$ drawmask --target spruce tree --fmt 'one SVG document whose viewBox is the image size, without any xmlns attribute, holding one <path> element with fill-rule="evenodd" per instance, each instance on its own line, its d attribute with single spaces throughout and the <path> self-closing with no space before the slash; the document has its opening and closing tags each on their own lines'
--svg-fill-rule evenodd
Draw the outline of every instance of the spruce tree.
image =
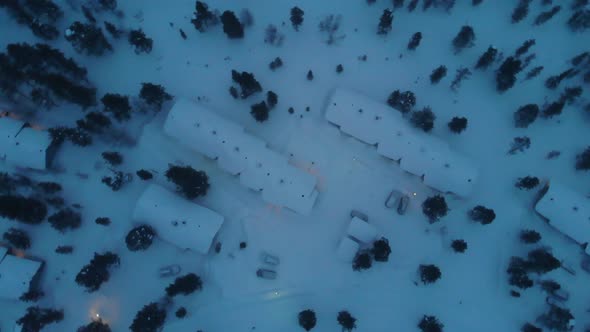
<svg viewBox="0 0 590 332">
<path fill-rule="evenodd" d="M 240 39 L 244 37 L 244 32 L 243 27 L 235 15 L 233 11 L 224 11 L 221 17 L 221 21 L 223 25 L 223 30 L 226 35 L 231 39 Z"/>
<path fill-rule="evenodd" d="M 378 25 L 377 34 L 381 34 L 385 35 L 391 30 L 392 26 L 393 18 L 393 14 L 391 10 L 387 9 L 386 8 L 383 12 Z"/>
<path fill-rule="evenodd" d="M 304 20 L 303 15 L 304 17 L 304 11 L 302 10 L 298 7 L 293 7 L 290 12 L 290 20 L 294 29 L 298 31 L 300 27 Z"/>
</svg>

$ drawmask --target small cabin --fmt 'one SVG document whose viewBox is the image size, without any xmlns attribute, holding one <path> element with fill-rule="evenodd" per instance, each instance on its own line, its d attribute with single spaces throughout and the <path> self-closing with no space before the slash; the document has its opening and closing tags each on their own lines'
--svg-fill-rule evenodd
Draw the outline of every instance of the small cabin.
<svg viewBox="0 0 590 332">
<path fill-rule="evenodd" d="M 35 288 L 39 278 L 43 262 L 38 261 L 26 258 L 19 254 L 15 255 L 11 254 L 8 248 L 4 247 L 0 247 L 0 300 L 18 300 L 24 294 Z"/>
<path fill-rule="evenodd" d="M 214 211 L 196 204 L 177 195 L 158 185 L 150 185 L 142 194 L 136 204 L 132 219 L 139 223 L 146 223 L 153 227 L 158 237 L 182 249 L 192 250 L 202 254 L 207 254 L 214 240 L 224 221 L 223 217 Z"/>
<path fill-rule="evenodd" d="M 535 210 L 555 229 L 582 246 L 586 253 L 590 255 L 590 200 L 582 195 L 574 191 L 562 184 L 555 181 L 549 181 L 540 193 L 540 197 L 535 205 Z"/>
<path fill-rule="evenodd" d="M 48 131 L 42 129 L 32 124 L 20 120 L 13 114 L 8 112 L 0 113 L 0 135 L 2 135 L 2 139 L 0 139 L 0 159 L 17 167 L 38 170 L 45 170 L 51 168 L 58 146 L 54 144 Z"/>
</svg>

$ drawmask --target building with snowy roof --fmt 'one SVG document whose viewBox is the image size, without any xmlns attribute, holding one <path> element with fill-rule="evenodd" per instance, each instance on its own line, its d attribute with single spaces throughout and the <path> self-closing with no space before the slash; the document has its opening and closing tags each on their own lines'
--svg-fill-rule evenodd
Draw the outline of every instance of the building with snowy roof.
<svg viewBox="0 0 590 332">
<path fill-rule="evenodd" d="M 224 218 L 216 212 L 189 201 L 175 194 L 160 186 L 151 184 L 142 194 L 136 204 L 133 215 L 133 220 L 139 223 L 146 223 L 153 227 L 158 237 L 182 249 L 189 249 L 204 254 L 208 253 L 216 235 L 224 222 Z"/>
<path fill-rule="evenodd" d="M 8 249 L 4 247 L 0 247 L 0 299 L 9 300 L 17 300 L 24 294 L 33 288 L 37 282 L 41 268 L 44 263 L 41 262 L 10 254 L 9 255 Z"/>
<path fill-rule="evenodd" d="M 190 101 L 181 99 L 177 101 L 170 111 L 164 125 L 164 132 L 169 136 L 177 140 L 186 147 L 217 161 L 219 167 L 233 175 L 238 175 L 241 184 L 253 190 L 262 191 L 262 197 L 265 201 L 274 205 L 287 207 L 301 214 L 308 215 L 311 211 L 318 195 L 316 188 L 317 179 L 310 174 L 291 165 L 286 157 L 268 148 L 265 142 L 247 133 L 244 128 Z"/>
<path fill-rule="evenodd" d="M 47 131 L 37 128 L 26 122 L 23 122 L 17 119 L 9 112 L 0 113 L 0 133 L 3 137 L 0 140 L 0 160 L 3 160 L 18 167 L 40 170 L 44 170 L 50 168 L 57 149 L 57 145 L 52 143 L 52 139 Z"/>
<path fill-rule="evenodd" d="M 433 188 L 442 192 L 451 192 L 461 196 L 466 196 L 470 194 L 479 173 L 470 161 L 451 150 L 448 144 L 434 137 L 409 126 L 401 114 L 382 103 L 374 101 L 359 93 L 337 89 L 331 96 L 326 111 L 326 119 L 339 127 L 341 131 L 352 136 L 365 143 L 377 146 L 377 153 L 385 157 L 399 162 L 401 168 L 408 172 L 423 178 L 424 183 Z"/>
<path fill-rule="evenodd" d="M 537 202 L 535 206 L 535 210 L 548 221 L 551 226 L 585 248 L 586 253 L 590 255 L 590 200 L 556 181 L 550 181 L 545 187 L 542 192 L 542 196 Z"/>
</svg>

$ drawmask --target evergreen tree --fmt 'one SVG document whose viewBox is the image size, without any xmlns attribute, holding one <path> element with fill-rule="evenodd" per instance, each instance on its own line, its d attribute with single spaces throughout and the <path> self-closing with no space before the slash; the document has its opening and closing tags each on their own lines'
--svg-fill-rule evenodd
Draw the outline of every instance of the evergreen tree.
<svg viewBox="0 0 590 332">
<path fill-rule="evenodd" d="M 562 95 L 560 99 L 570 105 L 575 102 L 575 100 L 581 96 L 583 91 L 581 86 L 578 86 L 574 87 L 567 87 Z"/>
<path fill-rule="evenodd" d="M 524 243 L 529 244 L 533 244 L 539 242 L 541 239 L 541 235 L 537 231 L 531 230 L 522 230 L 520 233 L 520 240 Z"/>
<path fill-rule="evenodd" d="M 477 69 L 486 70 L 495 60 L 497 56 L 498 52 L 498 50 L 492 46 L 489 46 L 487 50 L 481 55 L 476 64 L 475 69 Z"/>
<path fill-rule="evenodd" d="M 423 317 L 418 324 L 418 328 L 423 332 L 443 332 L 444 325 L 441 323 L 439 321 L 435 316 L 431 316 L 425 315 Z"/>
<path fill-rule="evenodd" d="M 408 6 L 407 8 L 409 12 L 413 12 L 416 8 L 418 4 L 419 0 L 410 0 L 409 4 L 408 2 Z"/>
<path fill-rule="evenodd" d="M 82 221 L 81 214 L 69 208 L 64 209 L 60 210 L 49 217 L 48 220 L 52 227 L 59 231 L 63 233 L 68 229 L 76 229 L 80 227 Z"/>
<path fill-rule="evenodd" d="M 277 57 L 269 64 L 269 68 L 273 71 L 282 66 L 283 64 L 282 59 L 279 57 Z"/>
<path fill-rule="evenodd" d="M 111 329 L 109 325 L 101 320 L 95 320 L 88 324 L 77 329 L 77 332 L 111 332 Z"/>
<path fill-rule="evenodd" d="M 511 142 L 510 151 L 509 149 L 508 154 L 514 154 L 517 152 L 523 152 L 530 147 L 531 142 L 530 138 L 526 136 L 521 136 L 523 137 L 514 137 L 513 142 Z"/>
<path fill-rule="evenodd" d="M 110 218 L 106 217 L 99 217 L 95 219 L 95 223 L 99 225 L 106 226 L 110 225 L 111 223 L 111 222 Z"/>
<path fill-rule="evenodd" d="M 454 49 L 456 54 L 463 50 L 465 48 L 470 48 L 474 46 L 475 36 L 474 29 L 470 26 L 463 26 L 452 42 Z"/>
<path fill-rule="evenodd" d="M 518 58 L 523 55 L 527 53 L 531 46 L 532 47 L 536 43 L 535 39 L 530 39 L 523 42 L 523 44 L 516 50 L 515 55 L 515 57 Z"/>
<path fill-rule="evenodd" d="M 455 252 L 462 253 L 467 249 L 467 242 L 461 239 L 457 239 L 452 241 L 451 246 Z"/>
<path fill-rule="evenodd" d="M 160 111 L 164 102 L 172 100 L 172 96 L 166 92 L 163 86 L 150 83 L 142 83 L 142 85 L 139 96 L 145 103 L 154 107 L 156 111 Z"/>
<path fill-rule="evenodd" d="M 398 110 L 402 113 L 405 114 L 411 111 L 413 107 L 414 107 L 416 103 L 416 99 L 415 94 L 411 91 L 400 92 L 400 90 L 394 90 L 389 96 L 387 102 L 389 106 Z"/>
<path fill-rule="evenodd" d="M 18 249 L 26 250 L 26 249 L 30 248 L 30 239 L 27 233 L 23 230 L 17 229 L 11 227 L 10 229 L 3 234 L 3 239 L 9 243 L 12 246 Z"/>
<path fill-rule="evenodd" d="M 136 174 L 140 179 L 145 180 L 149 180 L 153 178 L 153 177 L 152 173 L 144 169 L 141 169 L 137 171 Z"/>
<path fill-rule="evenodd" d="M 355 256 L 352 267 L 354 271 L 358 271 L 367 269 L 371 268 L 372 264 L 372 259 L 368 252 L 360 252 Z"/>
<path fill-rule="evenodd" d="M 62 191 L 62 187 L 59 183 L 53 182 L 40 182 L 36 184 L 42 192 L 46 194 L 54 194 L 58 192 Z"/>
<path fill-rule="evenodd" d="M 580 32 L 590 28 L 590 9 L 579 9 L 573 13 L 571 17 L 568 19 L 567 23 L 571 30 L 575 32 Z"/>
<path fill-rule="evenodd" d="M 413 34 L 407 46 L 408 50 L 415 50 L 420 44 L 422 37 L 422 36 L 421 32 L 417 32 Z"/>
<path fill-rule="evenodd" d="M 520 107 L 514 114 L 514 119 L 515 127 L 520 128 L 526 128 L 535 121 L 539 113 L 539 106 L 535 104 L 528 104 Z"/>
<path fill-rule="evenodd" d="M 513 57 L 508 57 L 502 64 L 496 74 L 497 91 L 503 92 L 513 87 L 516 80 L 516 74 L 522 70 L 522 65 L 521 61 Z"/>
<path fill-rule="evenodd" d="M 511 17 L 512 19 L 512 24 L 517 23 L 524 19 L 528 14 L 529 9 L 529 5 L 532 0 L 520 0 L 518 5 L 517 6 L 514 10 Z"/>
<path fill-rule="evenodd" d="M 189 166 L 177 166 L 171 165 L 165 173 L 167 179 L 176 184 L 177 190 L 183 193 L 186 198 L 193 199 L 197 197 L 206 195 L 209 188 L 208 175 L 203 171 L 198 171 Z"/>
<path fill-rule="evenodd" d="M 458 134 L 465 130 L 467 126 L 468 121 L 467 118 L 463 117 L 453 117 L 449 123 L 448 124 L 449 129 L 453 132 Z"/>
<path fill-rule="evenodd" d="M 590 64 L 590 52 L 586 52 L 588 51 L 581 53 L 573 57 L 570 61 L 573 66 L 577 66 L 582 65 L 585 61 L 587 66 L 587 64 Z"/>
<path fill-rule="evenodd" d="M 240 73 L 234 70 L 230 73 L 232 74 L 232 80 L 239 85 L 241 90 L 240 96 L 243 100 L 247 98 L 253 94 L 262 91 L 262 87 L 258 81 L 257 81 L 252 73 L 244 72 Z"/>
<path fill-rule="evenodd" d="M 86 114 L 84 119 L 77 120 L 76 123 L 78 128 L 91 133 L 102 133 L 106 129 L 110 127 L 112 123 L 109 117 L 101 113 L 97 112 L 91 112 Z"/>
<path fill-rule="evenodd" d="M 540 282 L 541 288 L 546 292 L 551 294 L 560 289 L 561 289 L 561 285 L 555 281 L 553 280 L 544 280 Z"/>
<path fill-rule="evenodd" d="M 378 27 L 377 34 L 386 34 L 391 30 L 392 26 L 393 18 L 393 14 L 391 10 L 387 9 L 386 8 L 383 12 L 379 22 Z"/>
<path fill-rule="evenodd" d="M 517 182 L 516 182 L 515 186 L 520 189 L 525 189 L 529 190 L 534 188 L 539 185 L 540 181 L 537 177 L 529 176 L 527 176 L 522 178 L 518 178 Z"/>
<path fill-rule="evenodd" d="M 371 253 L 373 254 L 375 261 L 382 262 L 387 262 L 389 256 L 391 252 L 391 248 L 390 248 L 388 239 L 384 237 L 382 237 L 382 238 L 378 240 L 373 242 L 373 248 L 371 249 Z"/>
<path fill-rule="evenodd" d="M 535 18 L 534 25 L 541 25 L 548 21 L 549 20 L 556 14 L 561 10 L 561 6 L 557 5 L 558 6 L 554 6 L 551 10 L 544 12 L 541 13 Z"/>
<path fill-rule="evenodd" d="M 185 296 L 190 294 L 197 290 L 202 290 L 202 281 L 197 275 L 193 273 L 189 273 L 189 274 L 176 278 L 175 281 L 166 288 L 166 292 L 169 297 L 173 297 L 179 294 L 185 295 Z"/>
<path fill-rule="evenodd" d="M 543 325 L 552 331 L 571 331 L 573 327 L 572 322 L 574 318 L 569 309 L 562 308 L 554 305 L 549 305 L 549 311 L 543 314 L 538 317 L 537 321 L 541 322 Z"/>
<path fill-rule="evenodd" d="M 314 77 L 312 70 L 309 70 L 306 76 L 307 80 L 311 81 L 315 78 Z"/>
<path fill-rule="evenodd" d="M 420 277 L 423 284 L 428 284 L 433 283 L 440 279 L 442 274 L 440 270 L 437 266 L 430 264 L 427 265 L 420 265 L 419 268 Z"/>
<path fill-rule="evenodd" d="M 300 326 L 307 331 L 309 331 L 315 327 L 317 322 L 316 315 L 314 311 L 310 309 L 309 309 L 301 311 L 298 315 L 298 321 Z"/>
<path fill-rule="evenodd" d="M 428 132 L 432 130 L 434 126 L 434 122 L 436 118 L 435 114 L 432 111 L 430 107 L 425 107 L 420 111 L 414 111 L 411 113 L 410 122 L 414 127 L 422 129 L 424 132 Z"/>
<path fill-rule="evenodd" d="M 130 230 L 127 235 L 125 239 L 126 247 L 131 251 L 142 251 L 148 249 L 151 245 L 156 234 L 154 230 L 151 226 L 147 225 L 140 225 Z"/>
<path fill-rule="evenodd" d="M 573 75 L 577 74 L 577 71 L 576 71 L 572 68 L 569 69 L 563 72 L 558 75 L 550 76 L 545 82 L 545 87 L 549 89 L 556 89 L 562 81 L 566 78 L 572 77 Z"/>
<path fill-rule="evenodd" d="M 106 151 L 101 154 L 103 158 L 106 162 L 112 166 L 117 166 L 122 164 L 123 162 L 123 156 L 119 153 L 115 151 Z"/>
<path fill-rule="evenodd" d="M 290 13 L 290 20 L 294 29 L 298 31 L 300 27 L 304 20 L 303 15 L 304 17 L 304 11 L 297 7 L 292 7 Z"/>
<path fill-rule="evenodd" d="M 464 79 L 468 79 L 472 75 L 471 71 L 468 68 L 462 67 L 458 69 L 457 69 L 455 78 L 453 80 L 451 84 L 451 89 L 456 92 L 458 88 L 459 88 L 461 83 Z"/>
<path fill-rule="evenodd" d="M 544 68 L 544 66 L 537 66 L 529 71 L 526 76 L 525 80 L 529 80 L 536 77 L 537 76 L 541 73 Z"/>
<path fill-rule="evenodd" d="M 226 35 L 231 39 L 240 39 L 244 37 L 244 32 L 243 27 L 235 15 L 232 11 L 224 11 L 221 17 L 221 21 L 223 25 L 223 30 Z"/>
<path fill-rule="evenodd" d="M 93 292 L 99 289 L 103 283 L 109 280 L 110 276 L 109 269 L 113 266 L 118 266 L 120 263 L 119 256 L 111 252 L 106 252 L 102 254 L 95 253 L 93 258 L 90 263 L 84 266 L 76 276 L 75 280 L 77 284 L 86 288 L 87 292 Z"/>
<path fill-rule="evenodd" d="M 144 32 L 140 29 L 136 30 L 132 30 L 129 32 L 128 41 L 131 45 L 135 47 L 134 50 L 136 54 L 145 53 L 150 53 L 152 49 L 153 45 L 153 39 L 147 37 Z"/>
<path fill-rule="evenodd" d="M 576 160 L 575 169 L 578 170 L 590 170 L 590 146 L 588 146 L 584 151 L 579 154 L 576 155 Z"/>
<path fill-rule="evenodd" d="M 100 99 L 104 107 L 103 110 L 105 112 L 112 113 L 116 120 L 120 122 L 129 120 L 131 117 L 131 108 L 128 96 L 124 96 L 119 94 L 111 93 L 107 93 Z"/>
<path fill-rule="evenodd" d="M 123 31 L 115 26 L 114 24 L 107 21 L 104 21 L 104 27 L 107 32 L 115 39 L 119 39 L 123 33 Z"/>
<path fill-rule="evenodd" d="M 398 9 L 403 7 L 404 3 L 404 0 L 393 0 L 393 7 L 394 11 Z"/>
<path fill-rule="evenodd" d="M 106 39 L 101 29 L 91 24 L 86 24 L 76 21 L 65 31 L 65 39 L 71 43 L 75 50 L 79 53 L 83 53 L 90 55 L 100 56 L 108 51 L 112 51 L 113 49 L 109 42 Z"/>
<path fill-rule="evenodd" d="M 553 256 L 553 255 L 543 248 L 531 250 L 528 254 L 527 269 L 535 272 L 540 274 L 549 272 L 560 267 L 561 265 L 560 261 Z"/>
<path fill-rule="evenodd" d="M 149 304 L 144 306 L 136 315 L 132 323 L 129 328 L 133 332 L 156 332 L 160 331 L 165 322 L 167 314 L 165 309 L 161 308 L 157 303 L 153 302 Z"/>
<path fill-rule="evenodd" d="M 13 220 L 28 224 L 39 224 L 44 220 L 47 214 L 47 207 L 43 202 L 34 198 L 29 198 L 18 195 L 0 195 L 0 216 Z"/>
<path fill-rule="evenodd" d="M 477 205 L 469 211 L 468 216 L 474 221 L 479 222 L 483 225 L 491 224 L 496 217 L 496 215 L 493 209 L 489 209 L 483 206 L 479 205 Z"/>
<path fill-rule="evenodd" d="M 195 11 L 191 20 L 191 22 L 195 28 L 197 30 L 202 33 L 206 31 L 210 27 L 218 24 L 219 20 L 216 14 L 209 10 L 208 5 L 205 3 L 200 1 L 196 1 L 195 7 Z"/>
<path fill-rule="evenodd" d="M 438 67 L 431 73 L 430 78 L 430 80 L 432 84 L 437 84 L 442 78 L 446 76 L 447 72 L 447 70 L 446 66 L 442 65 Z"/>
<path fill-rule="evenodd" d="M 517 287 L 523 289 L 529 288 L 533 286 L 533 282 L 528 276 L 526 271 L 526 267 L 527 263 L 523 259 L 519 257 L 512 257 L 507 271 L 509 275 L 509 284 Z"/>
<path fill-rule="evenodd" d="M 272 91 L 269 90 L 267 93 L 266 102 L 268 106 L 269 109 L 271 110 L 276 106 L 278 102 L 278 98 L 277 94 Z"/>
<path fill-rule="evenodd" d="M 263 122 L 267 120 L 269 118 L 269 114 L 270 110 L 267 105 L 264 101 L 260 101 L 262 102 L 254 104 L 251 107 L 251 114 L 255 119 L 255 120 L 259 122 Z"/>
<path fill-rule="evenodd" d="M 175 316 L 182 319 L 183 318 L 187 315 L 187 311 L 185 307 L 181 307 L 175 312 Z"/>
<path fill-rule="evenodd" d="M 58 310 L 46 308 L 41 308 L 36 306 L 34 307 L 28 307 L 24 316 L 19 318 L 16 322 L 18 325 L 22 326 L 22 332 L 33 332 L 40 331 L 47 325 L 53 323 L 59 322 L 64 319 L 64 315 L 63 310 Z"/>
<path fill-rule="evenodd" d="M 348 311 L 341 311 L 338 313 L 337 320 L 338 322 L 341 326 L 343 331 L 349 331 L 349 332 L 356 328 L 356 323 L 357 319 L 352 316 Z"/>
<path fill-rule="evenodd" d="M 440 195 L 436 195 L 427 198 L 422 204 L 422 209 L 423 213 L 427 216 L 430 223 L 438 222 L 442 217 L 446 216 L 449 210 L 446 202 L 444 197 Z"/>
<path fill-rule="evenodd" d="M 551 118 L 553 117 L 561 114 L 565 105 L 565 101 L 562 99 L 559 100 L 551 103 L 545 106 L 545 107 L 542 112 L 542 117 L 545 118 Z"/>
</svg>

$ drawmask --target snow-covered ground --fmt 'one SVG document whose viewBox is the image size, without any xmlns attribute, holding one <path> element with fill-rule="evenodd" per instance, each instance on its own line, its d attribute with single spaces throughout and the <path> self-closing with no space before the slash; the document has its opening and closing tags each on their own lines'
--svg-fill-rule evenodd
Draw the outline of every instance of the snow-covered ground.
<svg viewBox="0 0 590 332">
<path fill-rule="evenodd" d="M 565 25 L 570 10 L 565 8 L 546 24 L 534 28 L 530 23 L 539 12 L 550 9 L 534 0 L 527 20 L 515 25 L 510 23 L 513 2 L 486 0 L 475 8 L 470 1 L 458 1 L 450 16 L 438 9 L 409 13 L 404 9 L 396 12 L 392 31 L 384 37 L 375 34 L 380 14 L 392 2 L 381 0 L 369 7 L 364 0 L 234 1 L 207 1 L 212 9 L 239 11 L 247 7 L 254 15 L 254 25 L 246 28 L 244 40 L 228 40 L 219 25 L 202 34 L 189 23 L 195 6 L 193 0 L 118 1 L 126 17 L 119 23 L 126 28 L 141 28 L 155 41 L 152 54 L 136 55 L 124 39 L 113 43 L 114 53 L 97 58 L 78 55 L 62 37 L 51 44 L 89 69 L 89 80 L 98 86 L 99 95 L 112 92 L 137 96 L 142 81 L 162 84 L 170 94 L 194 100 L 245 127 L 249 133 L 268 142 L 270 148 L 290 157 L 293 164 L 317 177 L 319 197 L 311 215 L 305 216 L 264 203 L 260 195 L 240 185 L 239 180 L 218 168 L 215 162 L 184 148 L 161 131 L 166 111 L 152 119 L 138 113 L 129 126 L 138 143 L 133 146 L 113 146 L 99 140 L 85 149 L 65 143 L 56 159 L 63 172 L 27 173 L 31 178 L 62 183 L 65 201 L 82 205 L 83 227 L 61 234 L 46 223 L 32 227 L 1 219 L 0 233 L 15 225 L 29 232 L 33 244 L 27 253 L 46 260 L 40 285 L 46 294 L 38 303 L 42 307 L 64 308 L 64 321 L 47 326 L 43 331 L 73 331 L 98 313 L 116 331 L 126 331 L 141 306 L 160 299 L 171 280 L 157 277 L 158 267 L 179 263 L 184 273 L 195 272 L 203 278 L 203 291 L 175 298 L 163 331 L 299 331 L 297 312 L 311 307 L 318 316 L 317 332 L 338 330 L 336 314 L 344 308 L 357 318 L 357 331 L 414 331 L 423 314 L 437 315 L 447 331 L 514 331 L 546 310 L 545 296 L 537 286 L 522 292 L 522 298 L 510 297 L 506 271 L 510 256 L 525 256 L 531 247 L 518 242 L 518 231 L 528 227 L 542 233 L 541 244 L 551 246 L 556 257 L 572 262 L 578 273 L 575 277 L 560 269 L 547 273 L 572 294 L 568 305 L 577 321 L 576 332 L 590 323 L 590 275 L 579 269 L 580 248 L 549 227 L 532 209 L 534 193 L 515 189 L 514 179 L 531 174 L 543 179 L 555 178 L 583 195 L 589 194 L 590 172 L 574 171 L 574 157 L 590 143 L 589 120 L 579 103 L 567 105 L 560 117 L 538 120 L 526 129 L 514 129 L 513 112 L 523 104 L 556 100 L 561 90 L 551 91 L 542 86 L 546 77 L 567 70 L 566 61 L 590 45 L 589 34 L 572 34 Z M 344 134 L 324 119 L 327 98 L 335 88 L 352 89 L 384 103 L 392 90 L 413 90 L 417 97 L 417 108 L 430 105 L 437 117 L 432 134 L 477 164 L 481 176 L 469 198 L 446 196 L 451 212 L 439 222 L 430 226 L 419 205 L 434 191 L 368 146 Z M 184 164 L 207 172 L 211 185 L 208 195 L 195 201 L 226 217 L 218 238 L 222 251 L 204 256 L 178 249 L 158 239 L 147 251 L 129 252 L 123 238 L 133 226 L 132 211 L 147 183 L 136 178 L 119 192 L 113 192 L 99 180 L 109 172 L 99 153 L 114 150 L 121 152 L 125 159 L 120 169 L 132 173 L 142 168 L 156 171 L 153 182 L 174 190 L 163 174 L 171 163 Z M 475 71 L 456 93 L 448 88 L 459 66 L 471 67 L 490 44 L 509 55 L 524 41 L 535 38 L 533 66 L 546 66 L 539 78 L 523 82 L 501 95 L 496 92 L 493 71 Z M 363 211 L 392 246 L 388 263 L 375 262 L 370 270 L 356 272 L 336 258 L 336 248 L 346 229 L 351 208 Z M 251 104 L 262 99 L 262 94 L 243 101 L 228 96 L 232 69 L 253 72 L 265 90 L 277 92 L 280 101 L 267 122 L 257 123 L 249 113 Z M 73 279 L 95 252 L 114 251 L 121 257 L 121 266 L 112 270 L 110 279 L 95 293 L 87 293 Z M 0 10 L 0 49 L 14 42 L 39 42 L 33 35 Z M 39 121 L 47 126 L 75 123 L 84 113 L 72 106 L 37 112 Z M 317 24 L 326 14 L 341 14 L 343 39 L 335 45 L 325 45 Z M 0 302 L 0 330 L 9 330 L 30 304 L 19 302 Z M 280 256 L 277 279 L 272 281 L 256 278 L 261 250 Z M 454 56 L 450 42 L 464 24 L 473 25 L 476 35 L 475 46 Z M 412 194 L 410 205 L 404 217 L 383 205 L 392 188 Z M 495 209 L 497 219 L 486 227 L 468 220 L 466 212 L 477 204 Z M 416 284 L 419 264 L 437 264 L 443 277 L 433 285 Z M 264 44 L 264 28 L 274 23 L 286 37 L 281 47 Z M 513 137 L 527 135 L 532 146 L 522 154 L 506 154 Z M 467 130 L 459 135 L 451 133 L 445 124 L 454 116 L 468 117 Z M 306 12 L 299 33 L 289 23 L 289 9 L 296 5 Z M 430 72 L 443 63 L 450 72 L 438 85 L 430 85 Z M 422 43 L 414 53 L 405 49 L 410 36 L 419 30 L 423 35 Z M 464 254 L 455 254 L 450 247 L 452 239 L 465 239 L 470 246 Z M 63 26 L 83 17 L 64 6 L 66 13 Z M 54 248 L 66 244 L 75 247 L 72 255 L 57 255 Z M 267 65 L 279 55 L 285 65 L 273 72 Z M 189 314 L 182 321 L 173 315 L 178 307 L 185 306 Z M 109 217 L 113 223 L 107 227 L 93 223 L 97 217 Z M 562 151 L 558 159 L 544 159 L 550 150 Z M 1 172 L 16 172 L 11 165 L 0 163 Z M 187 41 L 180 38 L 179 27 L 189 35 Z M 340 75 L 334 70 L 339 63 L 345 68 Z M 239 250 L 239 242 L 247 241 L 247 249 Z M 310 68 L 315 80 L 305 79 Z M 79 172 L 90 175 L 85 180 L 75 174 Z M 581 99 L 588 102 L 586 90 Z"/>
</svg>

